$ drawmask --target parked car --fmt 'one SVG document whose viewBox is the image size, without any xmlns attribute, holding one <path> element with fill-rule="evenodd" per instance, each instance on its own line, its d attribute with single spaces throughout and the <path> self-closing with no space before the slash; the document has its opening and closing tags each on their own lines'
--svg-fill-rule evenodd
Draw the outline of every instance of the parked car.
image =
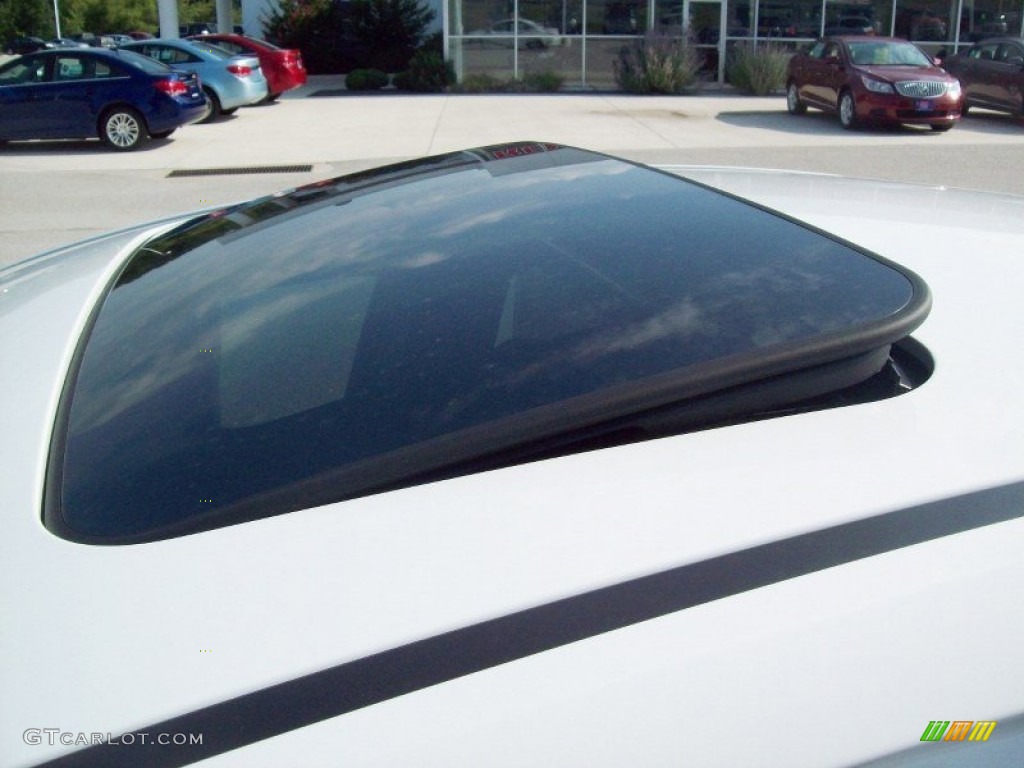
<svg viewBox="0 0 1024 768">
<path fill-rule="evenodd" d="M 563 39 L 557 28 L 546 26 L 528 19 L 507 19 L 495 23 L 486 28 L 474 30 L 468 33 L 468 36 L 479 39 L 471 41 L 476 44 L 512 48 L 515 44 L 515 35 L 518 34 L 518 48 L 523 49 L 541 49 L 561 45 Z"/>
<path fill-rule="evenodd" d="M 703 185 L 605 156 L 550 144 L 514 143 L 410 161 L 207 212 L 178 216 L 59 250 L 0 271 L 0 360 L 18 360 L 17 375 L 0 376 L 0 598 L 9 621 L 2 636 L 0 719 L 12 735 L 4 750 L 11 765 L 338 766 L 812 766 L 1012 764 L 1024 744 L 1023 594 L 1024 590 L 1024 398 L 1017 344 L 1024 229 L 1020 197 L 815 176 L 697 169 L 705 183 L 745 192 L 756 205 Z"/>
<path fill-rule="evenodd" d="M 966 51 L 948 58 L 944 62 L 945 68 L 959 79 L 964 93 L 964 114 L 972 106 L 1009 112 L 1024 117 L 1024 38 L 993 38 L 977 44 Z"/>
<path fill-rule="evenodd" d="M 787 108 L 791 115 L 803 114 L 810 107 L 838 113 L 842 126 L 849 129 L 866 122 L 880 122 L 927 125 L 934 131 L 949 131 L 960 117 L 963 101 L 959 81 L 941 68 L 919 48 L 904 40 L 872 36 L 841 36 L 822 38 L 805 51 L 792 56 L 788 66 L 786 92 Z"/>
<path fill-rule="evenodd" d="M 179 34 L 183 37 L 211 34 L 217 32 L 217 26 L 216 22 L 196 22 L 179 26 Z"/>
<path fill-rule="evenodd" d="M 78 43 L 91 47 L 103 47 L 100 37 L 93 33 L 89 32 L 81 32 L 70 35 L 70 38 Z"/>
<path fill-rule="evenodd" d="M 0 140 L 99 138 L 114 150 L 135 150 L 147 137 L 165 138 L 179 127 L 201 120 L 208 111 L 207 101 L 195 74 L 175 71 L 136 53 L 79 48 L 44 51 L 25 55 L 0 66 Z"/>
<path fill-rule="evenodd" d="M 259 59 L 262 71 L 268 83 L 268 94 L 265 100 L 271 102 L 275 100 L 284 92 L 300 87 L 307 82 L 307 74 L 300 51 L 296 49 L 284 49 L 266 41 L 251 38 L 236 34 L 211 33 L 191 39 L 214 44 L 236 55 L 256 55 Z"/>
<path fill-rule="evenodd" d="M 128 34 L 108 33 L 100 36 L 101 45 L 104 47 L 113 48 L 119 47 L 121 45 L 132 42 L 135 38 Z"/>
<path fill-rule="evenodd" d="M 8 54 L 18 55 L 22 55 L 40 50 L 50 49 L 54 47 L 53 43 L 34 36 L 21 36 L 14 38 L 8 42 L 5 49 Z"/>
<path fill-rule="evenodd" d="M 120 49 L 138 52 L 175 68 L 196 73 L 199 77 L 210 104 L 210 112 L 206 120 L 213 120 L 222 115 L 230 115 L 241 107 L 257 103 L 267 97 L 268 87 L 257 56 L 237 56 L 215 45 L 195 41 L 157 38 L 124 44 Z"/>
<path fill-rule="evenodd" d="M 78 39 L 67 37 L 58 37 L 50 40 L 50 42 L 54 48 L 88 48 L 92 47 L 89 43 Z"/>
</svg>

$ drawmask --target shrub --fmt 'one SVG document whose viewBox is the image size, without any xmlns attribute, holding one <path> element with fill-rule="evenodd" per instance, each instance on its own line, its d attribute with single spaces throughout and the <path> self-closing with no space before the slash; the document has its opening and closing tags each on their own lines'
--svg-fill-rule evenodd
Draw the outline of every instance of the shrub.
<svg viewBox="0 0 1024 768">
<path fill-rule="evenodd" d="M 540 71 L 525 74 L 523 80 L 526 90 L 536 92 L 555 92 L 561 89 L 564 82 L 564 77 L 552 71 Z"/>
<path fill-rule="evenodd" d="M 455 86 L 455 90 L 465 93 L 502 92 L 508 90 L 508 83 L 485 73 L 472 73 L 466 75 L 461 82 Z"/>
<path fill-rule="evenodd" d="M 467 74 L 462 81 L 454 86 L 454 90 L 464 93 L 486 93 L 511 92 L 515 93 L 544 92 L 554 92 L 559 90 L 564 82 L 564 78 L 556 73 L 547 71 L 526 74 L 522 79 L 512 79 L 504 80 L 485 73 L 477 73 Z"/>
<path fill-rule="evenodd" d="M 417 0 L 351 0 L 351 32 L 370 49 L 373 66 L 389 72 L 396 72 L 411 66 L 411 60 L 418 48 L 425 40 L 427 28 L 436 16 L 436 12 Z"/>
<path fill-rule="evenodd" d="M 616 81 L 623 90 L 632 93 L 653 93 L 674 94 L 682 92 L 696 81 L 701 59 L 697 49 L 688 38 L 673 37 L 659 31 L 650 31 L 632 47 L 625 47 L 614 64 Z"/>
<path fill-rule="evenodd" d="M 389 76 L 385 73 L 376 69 L 355 69 L 346 76 L 345 81 L 346 88 L 351 91 L 363 91 L 380 90 L 389 84 Z"/>
<path fill-rule="evenodd" d="M 783 47 L 771 44 L 761 44 L 756 47 L 750 44 L 739 44 L 731 50 L 727 66 L 727 79 L 733 85 L 742 90 L 755 95 L 767 95 L 781 90 L 785 84 L 788 63 L 792 53 Z"/>
<path fill-rule="evenodd" d="M 456 80 L 455 72 L 450 62 L 445 61 L 442 56 L 433 50 L 421 49 L 414 54 L 410 62 L 409 69 L 396 75 L 394 79 L 394 86 L 402 91 L 421 92 L 442 92 Z"/>
</svg>

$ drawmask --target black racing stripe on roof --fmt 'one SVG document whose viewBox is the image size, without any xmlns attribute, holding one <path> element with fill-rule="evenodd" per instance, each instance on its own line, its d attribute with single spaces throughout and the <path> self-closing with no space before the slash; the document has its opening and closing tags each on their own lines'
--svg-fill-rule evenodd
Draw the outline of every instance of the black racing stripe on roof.
<svg viewBox="0 0 1024 768">
<path fill-rule="evenodd" d="M 137 734 L 131 744 L 108 743 L 85 748 L 40 765 L 57 767 L 101 766 L 105 768 L 144 765 L 154 768 L 182 766 L 464 676 L 702 604 L 858 560 L 1024 516 L 1024 482 L 1017 482 L 784 539 L 602 588 L 425 639 L 327 669 L 175 717 L 134 732 L 148 734 L 144 744 Z M 202 734 L 202 745 L 157 744 L 158 734 Z"/>
</svg>

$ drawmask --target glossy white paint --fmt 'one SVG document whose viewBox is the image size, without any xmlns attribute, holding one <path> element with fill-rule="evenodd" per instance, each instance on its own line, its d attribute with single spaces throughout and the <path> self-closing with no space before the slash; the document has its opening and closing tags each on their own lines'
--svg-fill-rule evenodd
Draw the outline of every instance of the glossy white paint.
<svg viewBox="0 0 1024 768">
<path fill-rule="evenodd" d="M 32 765 L 72 748 L 22 743 L 26 727 L 118 733 L 423 637 L 640 575 L 902 507 L 1024 479 L 1024 399 L 1017 346 L 1024 279 L 1024 199 L 803 175 L 687 169 L 692 176 L 802 218 L 912 268 L 929 283 L 936 301 L 931 316 L 916 334 L 937 359 L 936 375 L 918 391 L 894 400 L 719 429 L 484 473 L 158 543 L 123 547 L 90 547 L 63 542 L 41 528 L 39 513 L 49 435 L 68 362 L 93 302 L 141 233 L 129 233 L 42 258 L 0 274 L 0 360 L 18 362 L 0 368 L 0 486 L 3 490 L 0 589 L 5 627 L 0 636 L 0 765 Z M 845 765 L 914 744 L 931 718 L 995 719 L 1024 710 L 1024 670 L 1018 662 L 1024 627 L 1017 605 L 1024 585 L 1024 522 L 1016 520 L 776 584 L 411 694 L 207 761 L 211 765 Z"/>
</svg>

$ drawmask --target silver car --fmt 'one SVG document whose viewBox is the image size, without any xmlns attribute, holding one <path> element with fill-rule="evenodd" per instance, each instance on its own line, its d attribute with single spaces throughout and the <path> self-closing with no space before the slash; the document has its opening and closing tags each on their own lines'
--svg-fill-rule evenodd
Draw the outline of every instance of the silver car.
<svg viewBox="0 0 1024 768">
<path fill-rule="evenodd" d="M 198 74 L 211 106 L 206 122 L 215 119 L 221 115 L 229 115 L 241 107 L 259 102 L 267 96 L 268 87 L 257 56 L 236 55 L 214 45 L 195 41 L 171 39 L 153 39 L 121 45 L 122 49 L 139 52 L 173 67 Z"/>
</svg>

